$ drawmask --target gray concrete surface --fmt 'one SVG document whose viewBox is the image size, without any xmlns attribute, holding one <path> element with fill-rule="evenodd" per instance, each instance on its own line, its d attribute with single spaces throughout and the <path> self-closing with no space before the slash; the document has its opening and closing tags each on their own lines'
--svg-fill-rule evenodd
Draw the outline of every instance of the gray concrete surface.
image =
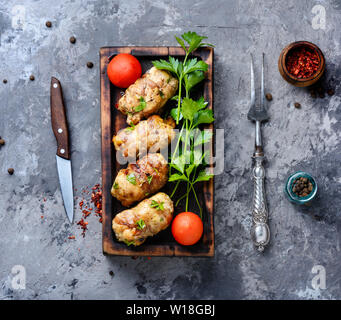
<svg viewBox="0 0 341 320">
<path fill-rule="evenodd" d="M 40 0 L 1 1 L 0 6 L 1 67 L 0 80 L 7 78 L 8 84 L 0 83 L 0 135 L 7 141 L 0 151 L 0 299 L 305 299 L 341 299 L 340 235 L 341 231 L 341 196 L 340 142 L 341 122 L 340 48 L 341 4 L 340 0 L 322 1 L 221 1 L 217 0 L 203 1 L 104 1 L 69 0 L 57 2 Z M 100 148 L 100 102 L 98 54 L 100 47 L 115 45 L 177 45 L 173 36 L 188 30 L 194 30 L 209 37 L 209 42 L 215 43 L 215 101 L 216 127 L 225 129 L 225 172 L 216 178 L 215 193 L 215 214 L 216 253 L 214 258 L 148 258 L 103 257 L 101 250 L 101 226 L 94 215 L 89 218 L 89 230 L 83 240 L 76 225 L 68 225 L 62 204 L 55 162 L 55 140 L 50 126 L 49 93 L 50 78 L 53 74 L 62 81 L 71 132 L 74 185 L 79 196 L 83 187 L 101 182 Z M 250 181 L 251 155 L 253 148 L 253 125 L 246 120 L 249 101 L 249 53 L 255 54 L 258 80 L 261 52 L 266 52 L 266 89 L 275 97 L 269 105 L 271 120 L 263 129 L 267 159 L 267 188 L 272 234 L 271 245 L 263 255 L 256 253 L 250 241 L 249 234 L 252 185 Z M 314 100 L 305 89 L 296 88 L 284 82 L 277 69 L 277 59 L 282 48 L 290 42 L 303 39 L 315 42 L 323 51 L 327 61 L 327 70 L 324 82 L 335 89 L 336 95 Z M 319 197 L 314 205 L 308 208 L 294 206 L 286 200 L 282 191 L 287 175 L 299 169 L 309 171 L 318 179 Z M 326 30 L 313 30 L 312 25 L 312 8 L 319 3 L 326 9 Z M 17 264 L 26 268 L 26 290 L 15 290 L 12 286 L 12 268 Z M 314 276 L 311 269 L 316 265 L 323 265 L 326 271 L 326 289 L 314 290 L 311 282 Z M 75 45 L 70 44 L 68 38 L 73 35 L 78 39 Z M 93 70 L 86 67 L 86 61 L 95 62 Z M 297 101 L 303 106 L 299 111 L 292 106 Z M 13 176 L 6 174 L 9 167 L 16 169 Z M 47 20 L 52 20 L 52 29 L 44 27 Z M 76 221 L 82 212 L 76 207 Z M 75 234 L 77 239 L 69 241 L 68 236 Z M 35 74 L 35 81 L 29 81 L 30 74 Z"/>
</svg>

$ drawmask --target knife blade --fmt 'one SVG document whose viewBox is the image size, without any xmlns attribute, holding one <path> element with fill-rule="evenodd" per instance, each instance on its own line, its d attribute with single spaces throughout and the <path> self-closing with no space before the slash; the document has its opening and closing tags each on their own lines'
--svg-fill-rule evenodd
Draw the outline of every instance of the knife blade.
<svg viewBox="0 0 341 320">
<path fill-rule="evenodd" d="M 73 221 L 73 209 L 74 205 L 73 196 L 71 160 L 69 137 L 66 113 L 63 97 L 62 89 L 60 81 L 56 78 L 52 76 L 51 81 L 50 96 L 51 118 L 52 127 L 57 143 L 56 161 L 59 180 L 60 184 L 64 207 L 68 218 L 71 224 Z"/>
</svg>

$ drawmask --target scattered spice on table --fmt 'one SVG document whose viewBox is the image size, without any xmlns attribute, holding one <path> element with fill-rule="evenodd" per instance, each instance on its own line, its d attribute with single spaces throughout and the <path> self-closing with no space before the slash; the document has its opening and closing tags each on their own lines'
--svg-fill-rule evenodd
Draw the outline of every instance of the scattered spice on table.
<svg viewBox="0 0 341 320">
<path fill-rule="evenodd" d="M 79 207 L 82 213 L 82 218 L 78 221 L 77 225 L 81 226 L 82 232 L 82 236 L 84 237 L 87 230 L 88 222 L 84 220 L 94 212 L 97 217 L 99 217 L 99 222 L 102 223 L 102 188 L 99 183 L 95 185 L 95 186 L 91 188 L 91 198 L 86 200 L 86 197 L 90 192 L 89 185 L 82 189 L 81 193 L 83 197 L 79 202 Z"/>
<path fill-rule="evenodd" d="M 313 185 L 309 179 L 305 177 L 301 177 L 297 179 L 296 179 L 293 184 L 292 190 L 297 196 L 302 197 L 308 196 L 312 191 L 313 189 Z"/>
<path fill-rule="evenodd" d="M 96 184 L 92 189 L 91 199 L 91 203 L 93 203 L 95 208 L 95 213 L 99 218 L 99 222 L 103 223 L 102 222 L 102 189 L 100 185 L 98 184 Z"/>
<path fill-rule="evenodd" d="M 318 54 L 315 50 L 301 46 L 289 52 L 286 61 L 286 67 L 289 73 L 293 76 L 300 79 L 308 78 L 312 76 L 318 69 L 320 61 Z"/>
<path fill-rule="evenodd" d="M 45 23 L 46 27 L 51 28 L 52 26 L 52 22 L 50 21 L 48 21 Z"/>
<path fill-rule="evenodd" d="M 268 101 L 272 101 L 273 98 L 271 93 L 267 93 L 265 96 Z"/>
<path fill-rule="evenodd" d="M 73 35 L 72 38 L 71 36 L 69 40 L 72 44 L 76 43 L 76 39 Z"/>
<path fill-rule="evenodd" d="M 93 66 L 94 66 L 92 62 L 87 62 L 87 67 L 89 68 L 93 68 Z"/>
<path fill-rule="evenodd" d="M 301 104 L 297 102 L 294 103 L 295 108 L 300 108 L 301 106 Z"/>
<path fill-rule="evenodd" d="M 11 176 L 12 174 L 13 176 L 14 170 L 13 168 L 9 168 L 8 171 L 8 172 Z"/>
<path fill-rule="evenodd" d="M 82 236 L 85 237 L 85 233 L 88 229 L 87 228 L 88 223 L 86 220 L 85 222 L 83 218 L 80 218 L 82 219 L 78 221 L 77 224 L 78 225 L 81 227 L 82 231 Z"/>
</svg>

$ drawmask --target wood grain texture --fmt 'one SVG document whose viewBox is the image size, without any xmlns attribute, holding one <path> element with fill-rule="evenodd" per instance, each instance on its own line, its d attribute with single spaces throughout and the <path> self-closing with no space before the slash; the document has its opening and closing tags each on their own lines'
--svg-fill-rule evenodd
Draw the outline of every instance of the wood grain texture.
<svg viewBox="0 0 341 320">
<path fill-rule="evenodd" d="M 207 182 L 203 183 L 200 192 L 200 201 L 204 209 L 203 219 L 204 227 L 204 233 L 202 238 L 195 246 L 182 246 L 177 243 L 170 237 L 164 240 L 156 236 L 151 239 L 144 244 L 138 247 L 129 247 L 124 244 L 117 241 L 112 229 L 112 220 L 116 213 L 123 209 L 117 200 L 112 197 L 110 191 L 114 178 L 121 167 L 116 161 L 116 157 L 114 147 L 111 140 L 113 135 L 119 130 L 126 126 L 125 117 L 113 107 L 121 96 L 122 91 L 111 84 L 106 73 L 107 65 L 112 57 L 120 53 L 130 53 L 136 56 L 142 62 L 145 60 L 156 60 L 161 58 L 166 59 L 170 55 L 180 58 L 184 58 L 184 52 L 182 48 L 178 47 L 102 47 L 100 51 L 101 110 L 101 125 L 102 133 L 101 137 L 102 151 L 102 174 L 103 196 L 102 200 L 103 216 L 103 232 L 102 245 L 104 254 L 112 255 L 135 256 L 195 256 L 210 257 L 214 256 L 214 227 L 213 223 L 214 203 L 214 178 Z M 194 55 L 206 62 L 209 66 L 203 86 L 204 99 L 208 102 L 208 107 L 213 110 L 213 61 L 214 49 L 204 47 L 196 51 Z M 214 130 L 214 125 L 212 124 L 206 127 Z M 212 156 L 214 140 L 210 147 Z M 210 166 L 213 167 L 212 160 Z"/>
<path fill-rule="evenodd" d="M 57 141 L 57 150 L 56 154 L 61 157 L 69 160 L 70 158 L 69 131 L 68 133 L 67 118 L 64 103 L 62 89 L 61 85 L 58 79 L 51 77 L 50 100 L 51 116 L 52 128 Z"/>
</svg>

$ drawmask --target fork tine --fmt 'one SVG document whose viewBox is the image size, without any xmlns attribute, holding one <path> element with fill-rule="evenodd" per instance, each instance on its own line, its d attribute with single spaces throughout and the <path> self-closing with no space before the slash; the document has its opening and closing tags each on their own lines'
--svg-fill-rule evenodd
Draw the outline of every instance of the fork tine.
<svg viewBox="0 0 341 320">
<path fill-rule="evenodd" d="M 264 87 L 264 52 L 262 55 L 262 66 L 261 83 L 261 109 L 264 110 L 264 105 L 265 107 L 264 100 L 265 96 Z"/>
<path fill-rule="evenodd" d="M 250 54 L 251 58 L 251 106 L 254 106 L 255 104 L 255 85 L 254 74 L 254 70 L 253 59 L 252 54 Z"/>
</svg>

